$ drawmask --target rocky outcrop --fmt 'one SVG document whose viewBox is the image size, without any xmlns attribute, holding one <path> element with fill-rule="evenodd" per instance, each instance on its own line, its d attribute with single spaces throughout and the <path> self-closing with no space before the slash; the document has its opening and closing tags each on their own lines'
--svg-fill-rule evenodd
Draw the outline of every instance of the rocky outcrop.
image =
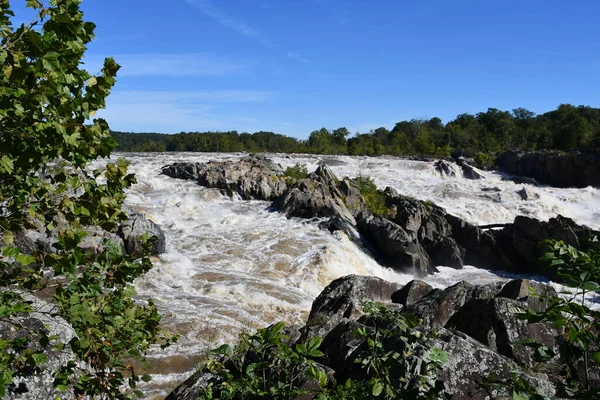
<svg viewBox="0 0 600 400">
<path fill-rule="evenodd" d="M 270 200 L 276 200 L 287 188 L 286 181 L 280 166 L 273 163 L 263 155 L 248 155 L 239 160 L 223 161 L 213 161 L 206 163 L 175 163 L 162 167 L 162 173 L 175 178 L 197 181 L 202 186 L 224 190 L 227 194 L 238 193 L 243 199 Z"/>
<path fill-rule="evenodd" d="M 153 240 L 150 250 L 150 255 L 157 255 L 166 252 L 166 241 L 165 236 L 159 226 L 145 216 L 145 215 L 135 211 L 128 211 L 129 218 L 119 226 L 118 233 L 124 244 L 127 253 L 134 256 L 140 256 L 144 254 L 143 239 L 146 238 Z"/>
<path fill-rule="evenodd" d="M 460 268 L 467 264 L 490 269 L 552 276 L 552 272 L 538 269 L 535 262 L 541 254 L 537 244 L 544 239 L 562 240 L 578 248 L 581 238 L 592 233 L 590 229 L 578 226 L 566 218 L 559 216 L 545 223 L 528 217 L 518 217 L 512 224 L 490 227 L 478 227 L 450 214 L 434 204 L 400 195 L 392 188 L 364 195 L 370 198 L 369 204 L 361 193 L 361 180 L 338 179 L 327 165 L 322 165 L 305 178 L 287 185 L 279 175 L 281 169 L 261 156 L 247 156 L 238 161 L 198 164 L 175 164 L 162 168 L 165 174 L 186 179 L 194 179 L 206 186 L 236 191 L 244 198 L 275 199 L 270 208 L 285 213 L 288 217 L 313 218 L 330 218 L 320 222 L 320 227 L 332 231 L 342 231 L 362 249 L 382 264 L 403 272 L 411 272 L 421 276 L 436 272 L 436 266 Z M 463 158 L 458 158 L 458 165 L 441 159 L 435 164 L 442 174 L 451 174 L 460 165 L 464 174 L 474 174 L 470 177 L 475 180 L 477 172 Z M 536 194 L 524 188 L 519 194 L 525 200 L 535 199 Z M 484 196 L 500 196 L 497 188 L 485 188 Z M 370 210 L 368 204 L 376 209 Z"/>
<path fill-rule="evenodd" d="M 454 177 L 458 176 L 462 176 L 466 179 L 473 180 L 485 179 L 483 175 L 477 171 L 477 169 L 469 164 L 464 157 L 459 157 L 455 159 L 455 162 L 449 161 L 443 159 L 437 160 L 434 164 L 435 169 L 443 176 Z"/>
<path fill-rule="evenodd" d="M 423 321 L 413 332 L 424 339 L 411 350 L 412 357 L 426 358 L 432 349 L 447 352 L 448 359 L 438 372 L 437 379 L 443 386 L 444 392 L 455 400 L 478 399 L 511 399 L 512 391 L 499 392 L 491 381 L 506 382 L 515 377 L 522 379 L 535 388 L 538 394 L 552 398 L 555 394 L 553 383 L 561 379 L 557 363 L 561 362 L 559 348 L 563 335 L 562 328 L 540 323 L 529 324 L 519 319 L 518 314 L 526 309 L 543 310 L 547 305 L 545 296 L 553 296 L 557 293 L 549 286 L 525 280 L 479 286 L 462 282 L 444 290 L 432 289 L 422 281 L 413 281 L 403 287 L 377 278 L 351 275 L 335 280 L 315 300 L 306 324 L 297 343 L 303 343 L 316 335 L 324 337 L 320 349 L 325 355 L 319 361 L 339 383 L 349 378 L 361 383 L 369 379 L 367 370 L 356 360 L 364 356 L 367 347 L 365 337 L 356 333 L 360 330 L 383 331 L 395 323 L 391 320 L 372 314 L 364 314 L 361 307 L 367 302 L 374 302 L 392 311 L 409 312 Z M 172 393 L 167 399 L 176 400 L 197 397 L 212 378 L 208 371 L 200 370 Z M 533 349 L 519 345 L 519 339 L 534 339 L 557 351 L 551 363 L 538 364 L 533 356 Z M 380 339 L 381 351 L 402 353 L 406 342 L 393 338 Z M 597 372 L 598 367 L 593 367 L 590 376 Z"/>
<path fill-rule="evenodd" d="M 600 152 L 589 151 L 585 152 L 576 151 L 565 153 L 551 151 L 541 152 L 527 152 L 507 151 L 497 158 L 496 165 L 499 170 L 508 174 L 524 177 L 532 178 L 540 183 L 558 187 L 577 187 L 600 186 Z"/>
<path fill-rule="evenodd" d="M 272 205 L 273 208 L 284 213 L 289 217 L 313 218 L 318 217 L 338 217 L 349 222 L 354 226 L 356 223 L 355 218 L 346 206 L 344 202 L 345 197 L 339 186 L 340 182 L 330 169 L 325 165 L 321 165 L 305 179 L 300 180 L 289 187 Z M 346 182 L 347 191 L 351 191 L 350 183 Z"/>
</svg>

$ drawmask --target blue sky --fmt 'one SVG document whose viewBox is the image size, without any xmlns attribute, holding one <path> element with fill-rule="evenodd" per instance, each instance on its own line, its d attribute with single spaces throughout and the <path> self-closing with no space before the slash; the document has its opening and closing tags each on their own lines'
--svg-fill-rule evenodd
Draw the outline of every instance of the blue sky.
<svg viewBox="0 0 600 400">
<path fill-rule="evenodd" d="M 303 138 L 319 127 L 337 128 L 344 125 L 354 133 L 384 126 L 389 128 L 402 119 L 439 117 L 446 122 L 465 112 L 475 113 L 491 107 L 507 110 L 522 106 L 538 113 L 552 110 L 562 103 L 600 107 L 600 36 L 597 23 L 600 12 L 599 0 L 523 0 L 517 1 L 449 0 L 84 0 L 82 5 L 87 19 L 97 23 L 96 37 L 87 54 L 86 65 L 94 72 L 104 56 L 113 56 L 122 66 L 117 85 L 101 114 L 114 130 L 174 133 L 181 131 L 227 130 L 249 131 L 268 130 Z"/>
</svg>

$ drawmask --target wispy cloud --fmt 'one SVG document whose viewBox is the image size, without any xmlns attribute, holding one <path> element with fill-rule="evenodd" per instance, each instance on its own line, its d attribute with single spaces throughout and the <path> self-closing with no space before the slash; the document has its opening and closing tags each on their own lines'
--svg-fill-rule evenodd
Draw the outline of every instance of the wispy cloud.
<svg viewBox="0 0 600 400">
<path fill-rule="evenodd" d="M 243 104 L 254 103 L 271 103 L 274 99 L 276 94 L 266 91 L 240 90 L 183 91 L 175 91 L 117 90 L 110 95 L 107 101 L 107 108 L 99 112 L 98 116 L 106 119 L 112 128 L 116 130 L 173 133 L 181 131 L 195 131 L 235 129 L 248 124 L 237 114 L 247 108 Z"/>
<path fill-rule="evenodd" d="M 397 22 L 393 22 L 386 24 L 377 28 L 370 30 L 362 34 L 362 36 L 366 36 L 377 32 L 382 31 L 391 27 L 397 24 Z"/>
<path fill-rule="evenodd" d="M 266 37 L 256 29 L 242 21 L 232 17 L 226 12 L 214 6 L 207 0 L 184 0 L 189 4 L 199 9 L 205 14 L 225 27 L 233 30 L 249 38 L 257 41 L 269 46 L 275 45 Z"/>
<path fill-rule="evenodd" d="M 288 52 L 287 54 L 289 58 L 291 58 L 300 61 L 304 63 L 310 63 L 310 61 L 302 56 L 301 54 L 294 52 Z"/>
<path fill-rule="evenodd" d="M 195 76 L 219 76 L 242 75 L 247 73 L 256 65 L 252 61 L 242 61 L 225 56 L 207 53 L 181 54 L 159 54 L 148 53 L 144 54 L 114 55 L 115 60 L 122 66 L 118 76 L 172 76 L 176 77 Z M 92 72 L 100 71 L 104 58 L 92 56 L 84 59 L 86 68 Z"/>
</svg>

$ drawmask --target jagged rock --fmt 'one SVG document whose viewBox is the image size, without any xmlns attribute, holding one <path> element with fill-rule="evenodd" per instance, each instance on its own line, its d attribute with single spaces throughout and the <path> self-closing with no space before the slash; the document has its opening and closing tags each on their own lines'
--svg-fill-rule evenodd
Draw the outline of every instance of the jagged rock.
<svg viewBox="0 0 600 400">
<path fill-rule="evenodd" d="M 521 198 L 523 200 L 539 199 L 539 195 L 536 193 L 530 193 L 524 186 L 522 189 L 516 192 Z"/>
<path fill-rule="evenodd" d="M 215 383 L 216 377 L 212 374 L 203 370 L 198 370 L 185 381 L 174 389 L 164 400 L 196 400 L 201 398 L 203 393 L 210 385 Z"/>
<path fill-rule="evenodd" d="M 407 307 L 407 312 L 411 313 L 423 319 L 423 326 L 433 328 L 444 327 L 453 315 L 457 312 L 469 301 L 473 299 L 490 299 L 494 297 L 501 291 L 502 284 L 492 284 L 481 286 L 477 286 L 464 281 L 456 284 L 443 290 L 435 289 L 431 291 L 419 301 Z"/>
<path fill-rule="evenodd" d="M 600 151 L 573 151 L 568 153 L 552 152 L 531 152 L 527 153 L 512 151 L 508 151 L 499 156 L 495 163 L 499 169 L 508 174 L 532 178 L 541 183 L 559 187 L 577 187 L 600 186 Z"/>
<path fill-rule="evenodd" d="M 162 167 L 162 173 L 175 178 L 191 180 L 196 180 L 200 185 L 212 188 L 223 189 L 230 193 L 238 193 L 243 199 L 274 200 L 282 194 L 287 188 L 283 171 L 280 166 L 273 163 L 263 155 L 248 155 L 236 161 L 228 161 L 201 163 L 175 163 Z"/>
<path fill-rule="evenodd" d="M 323 291 L 314 301 L 305 327 L 302 336 L 303 340 L 316 336 L 324 336 L 342 321 L 358 317 L 364 314 L 362 310 L 365 301 L 371 301 L 377 303 L 391 303 L 391 295 L 400 289 L 401 285 L 383 280 L 377 277 L 353 275 L 349 275 L 335 280 L 326 287 Z"/>
<path fill-rule="evenodd" d="M 461 168 L 465 179 L 473 180 L 477 180 L 484 179 L 486 178 L 478 172 L 477 171 L 474 167 L 468 164 L 466 160 L 462 157 L 458 157 L 456 161 L 457 163 Z"/>
<path fill-rule="evenodd" d="M 436 271 L 435 267 L 425 250 L 413 235 L 399 225 L 385 218 L 376 217 L 360 220 L 358 226 L 360 231 L 375 249 L 379 260 L 382 264 L 401 270 L 413 270 L 419 275 L 426 275 Z"/>
<path fill-rule="evenodd" d="M 517 279 L 509 282 L 504 286 L 498 296 L 519 301 L 519 302 L 523 303 L 522 306 L 536 312 L 541 312 L 547 309 L 550 299 L 558 296 L 557 291 L 551 286 L 543 284 L 538 282 L 525 279 Z"/>
<path fill-rule="evenodd" d="M 442 159 L 438 160 L 434 163 L 435 170 L 437 171 L 443 176 L 455 177 L 456 176 L 456 172 L 454 166 L 451 162 Z"/>
<path fill-rule="evenodd" d="M 466 303 L 448 322 L 447 328 L 458 330 L 477 340 L 492 350 L 514 360 L 521 365 L 530 368 L 535 366 L 533 354 L 533 349 L 518 344 L 519 339 L 530 339 L 547 346 L 558 353 L 560 343 L 562 339 L 563 330 L 559 328 L 554 328 L 551 323 L 530 323 L 520 320 L 517 314 L 524 311 L 522 302 L 505 298 L 499 297 L 492 299 L 473 299 Z M 545 368 L 554 368 L 557 366 L 545 364 Z"/>
<path fill-rule="evenodd" d="M 166 252 L 166 241 L 165 236 L 160 227 L 146 217 L 142 214 L 134 211 L 129 211 L 129 219 L 119 226 L 118 233 L 125 244 L 126 251 L 130 254 L 136 256 L 143 254 L 142 237 L 144 236 L 156 238 L 151 249 L 151 255 L 157 255 Z"/>
<path fill-rule="evenodd" d="M 342 193 L 338 188 L 339 182 L 327 165 L 320 165 L 316 171 L 310 174 L 308 178 L 299 181 L 294 184 L 278 199 L 273 203 L 272 207 L 277 210 L 284 212 L 288 217 L 312 218 L 317 217 L 332 217 L 336 216 L 348 221 L 353 225 L 356 225 L 356 220 L 344 203 L 344 197 Z"/>
<path fill-rule="evenodd" d="M 423 281 L 419 280 L 413 280 L 408 283 L 401 289 L 393 294 L 391 298 L 392 302 L 405 306 L 409 306 L 419 301 L 433 289 L 430 285 Z"/>
<path fill-rule="evenodd" d="M 466 335 L 461 335 L 460 332 L 453 333 L 443 328 L 439 328 L 435 337 L 430 339 L 428 345 L 448 353 L 448 362 L 443 364 L 439 379 L 444 382 L 445 391 L 451 395 L 453 400 L 483 400 L 496 399 L 513 400 L 512 391 L 500 392 L 487 380 L 491 377 L 500 381 L 507 381 L 511 378 L 511 374 L 515 373 L 536 388 L 538 393 L 544 396 L 551 397 L 555 396 L 555 389 L 549 381 L 547 375 L 541 374 L 528 373 L 521 371 L 514 372 L 513 363 L 507 358 L 497 353 Z"/>
</svg>

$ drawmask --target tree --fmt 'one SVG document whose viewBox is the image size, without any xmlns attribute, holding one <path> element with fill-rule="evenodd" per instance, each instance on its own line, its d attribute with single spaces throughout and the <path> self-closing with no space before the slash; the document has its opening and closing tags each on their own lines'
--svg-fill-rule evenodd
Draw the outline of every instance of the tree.
<svg viewBox="0 0 600 400">
<path fill-rule="evenodd" d="M 140 379 L 131 363 L 142 359 L 149 346 L 158 341 L 160 316 L 152 302 L 142 305 L 133 301 L 132 281 L 152 267 L 148 257 L 136 259 L 125 254 L 112 242 L 105 240 L 97 253 L 84 252 L 79 245 L 92 226 L 113 232 L 126 217 L 122 209 L 125 189 L 135 183 L 135 177 L 127 172 L 127 163 L 124 159 L 92 172 L 87 168 L 90 162 L 109 155 L 115 145 L 105 121 L 100 119 L 88 122 L 105 104 L 105 100 L 113 86 L 119 66 L 112 58 L 106 59 L 100 74 L 92 75 L 79 67 L 87 46 L 93 38 L 94 23 L 84 21 L 79 6 L 82 0 L 52 0 L 48 6 L 37 0 L 27 0 L 27 6 L 35 10 L 36 18 L 32 23 L 13 28 L 11 20 L 14 16 L 8 0 L 0 0 L 0 59 L 2 71 L 0 78 L 0 187 L 0 323 L 15 324 L 19 333 L 15 338 L 0 341 L 0 398 L 4 396 L 13 379 L 20 374 L 41 371 L 51 350 L 71 347 L 76 359 L 58 368 L 54 375 L 54 384 L 59 390 L 102 398 L 129 398 L 131 394 L 122 393 L 121 388 L 126 382 L 133 390 Z M 68 343 L 62 343 L 43 329 L 33 330 L 21 324 L 18 319 L 35 311 L 26 299 L 44 289 L 51 290 L 60 316 L 70 323 L 77 335 Z M 52 249 L 26 249 L 19 245 L 24 229 L 34 229 L 55 240 Z"/>
</svg>

